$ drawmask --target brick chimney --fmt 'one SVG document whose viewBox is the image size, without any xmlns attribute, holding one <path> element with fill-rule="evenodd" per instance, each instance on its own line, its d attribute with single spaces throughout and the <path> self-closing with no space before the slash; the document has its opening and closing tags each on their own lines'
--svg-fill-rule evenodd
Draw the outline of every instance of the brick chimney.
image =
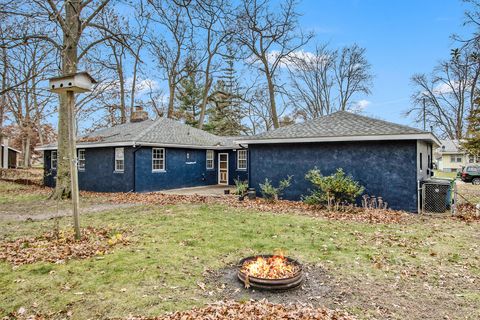
<svg viewBox="0 0 480 320">
<path fill-rule="evenodd" d="M 148 114 L 147 112 L 142 109 L 144 108 L 140 106 L 136 106 L 133 108 L 135 108 L 131 115 L 130 123 L 131 122 L 141 122 L 149 119 Z"/>
</svg>

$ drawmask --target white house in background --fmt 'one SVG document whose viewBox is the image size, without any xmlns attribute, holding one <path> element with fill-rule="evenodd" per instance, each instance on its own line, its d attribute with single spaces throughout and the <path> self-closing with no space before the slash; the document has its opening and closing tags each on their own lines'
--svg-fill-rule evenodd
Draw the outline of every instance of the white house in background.
<svg viewBox="0 0 480 320">
<path fill-rule="evenodd" d="M 440 140 L 442 146 L 435 151 L 435 157 L 437 165 L 438 170 L 445 172 L 457 172 L 461 170 L 465 165 L 473 163 L 480 163 L 480 157 L 478 156 L 470 155 L 463 151 L 460 146 L 461 142 L 458 140 L 452 140 L 448 139 L 446 140 Z"/>
</svg>

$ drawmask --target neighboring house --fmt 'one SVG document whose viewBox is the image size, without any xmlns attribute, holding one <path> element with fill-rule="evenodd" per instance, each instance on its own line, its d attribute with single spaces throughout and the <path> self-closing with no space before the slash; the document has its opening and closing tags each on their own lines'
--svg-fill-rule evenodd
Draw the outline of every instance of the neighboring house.
<svg viewBox="0 0 480 320">
<path fill-rule="evenodd" d="M 304 179 L 307 171 L 316 167 L 325 175 L 329 175 L 341 168 L 364 186 L 366 194 L 380 196 L 387 202 L 391 208 L 416 212 L 418 207 L 418 182 L 430 178 L 432 171 L 433 149 L 440 145 L 439 141 L 432 133 L 409 127 L 345 112 L 338 112 L 320 118 L 284 127 L 237 141 L 241 146 L 248 146 L 249 162 L 249 185 L 259 190 L 259 185 L 268 177 L 276 186 L 280 180 L 292 175 L 292 185 L 284 191 L 284 199 L 300 200 L 303 195 L 307 195 L 312 185 Z"/>
<path fill-rule="evenodd" d="M 147 118 L 145 112 L 141 111 L 134 114 L 131 122 L 100 130 L 80 138 L 77 143 L 78 157 L 79 189 L 102 192 L 138 192 L 157 191 L 175 188 L 211 185 L 234 185 L 234 179 L 247 180 L 247 150 L 234 143 L 233 138 L 220 137 L 167 118 L 160 118 L 154 121 Z M 45 185 L 53 187 L 55 183 L 58 155 L 56 145 L 47 145 L 36 149 L 44 151 Z"/>
<path fill-rule="evenodd" d="M 0 168 L 6 169 L 11 168 L 17 168 L 20 151 L 9 146 L 9 140 L 5 135 L 2 139 L 0 146 Z"/>
<path fill-rule="evenodd" d="M 468 164 L 476 163 L 480 163 L 480 157 L 467 154 L 460 146 L 462 141 L 456 140 L 452 140 L 449 139 L 445 140 L 440 140 L 441 146 L 435 150 L 435 156 L 438 170 L 445 172 L 456 172 L 461 171 L 462 167 L 464 167 Z"/>
</svg>

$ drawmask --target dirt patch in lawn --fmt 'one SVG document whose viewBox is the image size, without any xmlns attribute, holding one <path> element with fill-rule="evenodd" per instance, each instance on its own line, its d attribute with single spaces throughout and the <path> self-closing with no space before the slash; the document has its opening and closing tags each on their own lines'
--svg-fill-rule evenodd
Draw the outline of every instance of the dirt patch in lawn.
<svg viewBox="0 0 480 320">
<path fill-rule="evenodd" d="M 4 241 L 0 242 L 0 260 L 6 261 L 16 266 L 25 264 L 29 264 L 42 261 L 43 262 L 62 263 L 67 260 L 88 258 L 93 256 L 106 254 L 112 250 L 114 246 L 123 245 L 128 243 L 125 232 L 113 230 L 106 228 L 99 229 L 91 227 L 88 227 L 81 230 L 82 235 L 80 240 L 76 240 L 72 229 L 63 230 L 56 232 L 51 231 L 37 237 L 24 237 L 11 241 Z"/>
<path fill-rule="evenodd" d="M 237 279 L 237 270 L 236 266 L 232 266 L 214 271 L 208 271 L 205 273 L 206 277 L 206 284 L 214 290 L 204 290 L 204 296 L 213 296 L 219 299 L 250 300 L 251 299 L 257 300 L 266 299 L 271 302 L 285 304 L 292 303 L 324 305 L 326 300 L 330 300 L 332 296 L 332 289 L 333 279 L 323 268 L 309 265 L 303 265 L 304 275 L 304 280 L 300 286 L 286 291 L 272 291 L 251 289 L 246 289 L 243 284 Z M 201 282 L 198 286 L 202 287 Z"/>
<path fill-rule="evenodd" d="M 39 201 L 34 204 L 27 204 L 23 209 L 21 204 L 15 206 L 15 208 L 8 208 L 0 209 L 0 220 L 21 221 L 38 221 L 47 220 L 58 217 L 72 216 L 71 201 L 63 202 L 58 206 L 50 201 L 44 200 L 46 201 Z M 80 209 L 80 214 L 90 214 L 99 213 L 111 210 L 128 208 L 136 205 L 134 204 L 124 204 L 102 203 L 98 204 L 82 203 Z"/>
<path fill-rule="evenodd" d="M 464 299 L 455 291 L 474 292 L 476 284 L 474 280 L 459 273 L 449 276 L 442 276 L 433 283 L 425 270 L 417 270 L 405 273 L 396 277 L 346 276 L 329 271 L 320 266 L 310 265 L 304 265 L 305 279 L 302 285 L 294 289 L 276 292 L 250 289 L 246 289 L 237 278 L 235 265 L 223 269 L 206 272 L 204 296 L 216 299 L 230 299 L 238 301 L 257 300 L 266 299 L 274 303 L 285 304 L 292 303 L 352 311 L 358 310 L 367 319 L 476 319 L 480 315 L 474 303 L 466 304 Z"/>
</svg>

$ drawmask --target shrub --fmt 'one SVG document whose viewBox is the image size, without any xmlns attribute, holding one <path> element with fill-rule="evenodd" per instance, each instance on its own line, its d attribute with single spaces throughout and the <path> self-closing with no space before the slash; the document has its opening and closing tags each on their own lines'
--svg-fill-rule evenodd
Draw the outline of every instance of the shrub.
<svg viewBox="0 0 480 320">
<path fill-rule="evenodd" d="M 264 198 L 270 201 L 273 201 L 278 200 L 279 196 L 283 193 L 283 191 L 291 185 L 292 176 L 288 176 L 287 178 L 280 181 L 278 187 L 274 187 L 271 183 L 271 181 L 267 178 L 266 177 L 265 182 L 260 184 L 261 193 Z"/>
<path fill-rule="evenodd" d="M 316 168 L 311 170 L 306 174 L 305 178 L 313 184 L 315 189 L 312 192 L 312 194 L 304 198 L 304 202 L 311 204 L 318 204 L 322 203 L 327 205 L 328 209 L 334 208 L 338 209 L 340 205 L 350 204 L 354 202 L 356 198 L 364 192 L 364 187 L 362 186 L 350 176 L 344 173 L 343 169 L 339 168 L 335 173 L 329 176 L 323 176 L 319 170 Z"/>
<path fill-rule="evenodd" d="M 241 196 L 245 195 L 246 192 L 248 188 L 248 181 L 243 181 L 235 179 L 234 180 L 236 188 L 236 194 Z"/>
</svg>

